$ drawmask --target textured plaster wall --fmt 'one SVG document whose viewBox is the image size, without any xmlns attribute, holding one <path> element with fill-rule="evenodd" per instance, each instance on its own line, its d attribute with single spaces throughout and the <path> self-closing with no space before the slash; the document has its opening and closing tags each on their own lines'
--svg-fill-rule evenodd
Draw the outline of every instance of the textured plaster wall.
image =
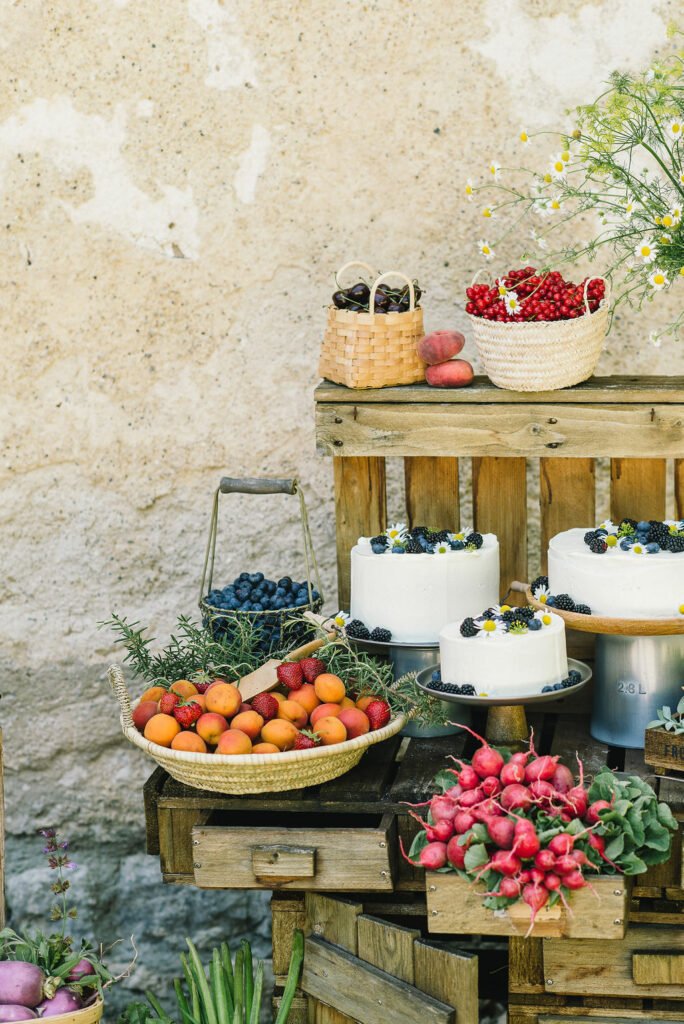
<svg viewBox="0 0 684 1024">
<path fill-rule="evenodd" d="M 314 457 L 311 392 L 332 269 L 354 256 L 416 275 L 424 286 L 427 327 L 464 323 L 459 300 L 478 262 L 475 244 L 483 229 L 464 199 L 462 185 L 491 159 L 514 164 L 518 129 L 564 124 L 563 109 L 593 96 L 613 66 L 639 67 L 663 44 L 665 23 L 680 7 L 674 0 L 596 0 L 571 4 L 548 0 L 488 0 L 476 5 L 439 0 L 256 2 L 245 0 L 0 0 L 0 309 L 2 449 L 0 615 L 2 719 L 7 757 L 9 903 L 14 920 L 41 912 L 33 828 L 58 822 L 74 837 L 84 923 L 106 941 L 135 932 L 143 964 L 131 983 L 138 990 L 171 971 L 186 932 L 207 945 L 226 934 L 268 933 L 263 896 L 231 897 L 161 886 L 157 862 L 143 854 L 141 786 L 151 766 L 120 739 L 104 672 L 113 649 L 95 625 L 115 608 L 166 636 L 177 614 L 194 612 L 211 491 L 220 474 L 297 474 L 306 482 L 314 533 L 329 592 L 334 591 L 331 465 Z M 281 499 L 227 499 L 222 520 L 226 574 L 245 568 L 282 572 L 302 565 L 295 505 Z M 603 371 L 683 372 L 682 351 L 666 345 L 656 352 L 645 340 L 652 323 L 632 315 L 619 321 L 602 362 Z M 516 259 L 518 244 L 501 257 Z"/>
</svg>

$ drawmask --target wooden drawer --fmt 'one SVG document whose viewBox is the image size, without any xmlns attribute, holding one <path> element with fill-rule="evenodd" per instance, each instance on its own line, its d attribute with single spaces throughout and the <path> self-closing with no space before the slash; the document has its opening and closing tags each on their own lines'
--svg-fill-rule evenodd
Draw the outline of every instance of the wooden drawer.
<svg viewBox="0 0 684 1024">
<path fill-rule="evenodd" d="M 548 993 L 562 995 L 684 999 L 684 929 L 665 926 L 631 926 L 624 939 L 608 943 L 597 939 L 577 941 L 570 939 L 562 940 L 544 939 L 543 946 L 544 987 Z"/>
<path fill-rule="evenodd" d="M 383 891 L 392 889 L 396 870 L 396 820 L 393 814 L 377 815 L 347 815 L 298 813 L 253 815 L 225 812 L 216 815 L 192 829 L 194 883 L 203 888 L 340 891 Z"/>
</svg>

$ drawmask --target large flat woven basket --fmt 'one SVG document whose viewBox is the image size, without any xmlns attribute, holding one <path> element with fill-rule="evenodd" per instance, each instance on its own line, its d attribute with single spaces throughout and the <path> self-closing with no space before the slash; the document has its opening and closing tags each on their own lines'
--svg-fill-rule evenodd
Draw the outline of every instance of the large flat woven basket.
<svg viewBox="0 0 684 1024">
<path fill-rule="evenodd" d="M 418 356 L 417 346 L 424 334 L 422 307 L 416 307 L 413 283 L 397 272 L 389 272 L 376 278 L 371 289 L 369 309 L 374 309 L 374 298 L 377 287 L 388 277 L 399 276 L 408 282 L 411 308 L 405 312 L 376 313 L 339 309 L 333 305 L 327 310 L 327 324 L 320 353 L 319 372 L 322 377 L 351 388 L 375 388 L 408 384 L 424 380 L 425 365 Z"/>
<path fill-rule="evenodd" d="M 133 725 L 131 701 L 119 666 L 110 666 L 109 679 L 119 703 L 121 712 L 120 719 L 122 730 L 127 739 L 150 756 L 176 780 L 191 787 L 232 795 L 253 794 L 298 789 L 320 784 L 344 774 L 355 766 L 369 747 L 391 737 L 401 730 L 407 721 L 404 715 L 395 716 L 385 727 L 339 744 L 306 750 L 290 751 L 277 754 L 223 755 L 175 751 L 150 742 Z M 94 1024 L 85 1020 L 82 1024 Z"/>
<path fill-rule="evenodd" d="M 484 370 L 494 384 L 501 388 L 523 392 L 536 392 L 562 389 L 582 382 L 593 374 L 605 342 L 609 310 L 607 298 L 605 304 L 591 314 L 587 303 L 585 315 L 575 319 L 558 321 L 499 323 L 469 314 L 475 342 Z"/>
</svg>

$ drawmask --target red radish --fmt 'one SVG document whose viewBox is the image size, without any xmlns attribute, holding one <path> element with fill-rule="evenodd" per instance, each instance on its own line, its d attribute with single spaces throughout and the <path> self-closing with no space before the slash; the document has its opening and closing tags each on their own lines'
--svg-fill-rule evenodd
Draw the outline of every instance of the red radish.
<svg viewBox="0 0 684 1024">
<path fill-rule="evenodd" d="M 469 843 L 459 845 L 457 836 L 454 836 L 447 845 L 447 859 L 450 865 L 458 869 L 464 869 L 465 861 L 465 856 Z"/>
<path fill-rule="evenodd" d="M 513 763 L 520 764 L 525 767 L 530 756 L 530 751 L 518 752 L 512 754 L 509 763 Z"/>
<path fill-rule="evenodd" d="M 559 874 L 564 876 L 577 870 L 577 863 L 571 855 L 570 853 L 565 855 L 562 855 L 557 858 L 555 866 L 555 871 Z"/>
<path fill-rule="evenodd" d="M 440 819 L 435 825 L 426 829 L 430 841 L 434 840 L 442 842 L 447 842 L 453 836 L 454 832 L 453 822 L 446 819 Z"/>
<path fill-rule="evenodd" d="M 492 748 L 486 740 L 467 726 L 456 723 L 481 742 L 482 746 L 476 750 L 471 759 L 472 766 L 480 777 L 484 779 L 490 776 L 499 776 L 504 763 L 504 758 L 500 753 Z"/>
<path fill-rule="evenodd" d="M 553 777 L 558 759 L 558 756 L 544 755 L 536 758 L 526 766 L 525 773 L 525 780 L 528 784 L 538 780 L 549 780 Z"/>
<path fill-rule="evenodd" d="M 588 841 L 590 846 L 599 853 L 599 856 L 617 871 L 620 871 L 616 864 L 605 855 L 605 841 L 602 836 L 597 835 L 591 832 L 588 836 Z"/>
<path fill-rule="evenodd" d="M 502 788 L 501 782 L 498 777 L 490 776 L 483 780 L 481 787 L 483 793 L 489 797 L 493 796 L 501 792 Z"/>
<path fill-rule="evenodd" d="M 447 844 L 443 842 L 431 842 L 421 850 L 419 857 L 420 865 L 429 870 L 436 870 L 445 866 L 447 861 Z"/>
<path fill-rule="evenodd" d="M 434 822 L 444 819 L 449 820 L 453 820 L 458 808 L 455 802 L 449 798 L 444 796 L 434 796 L 430 802 L 430 813 Z"/>
<path fill-rule="evenodd" d="M 525 767 L 523 763 L 511 760 L 503 766 L 500 777 L 501 783 L 505 786 L 517 783 L 523 783 L 525 775 Z"/>
<path fill-rule="evenodd" d="M 530 881 L 534 884 L 541 884 L 544 880 L 545 876 L 545 872 L 537 868 L 532 868 L 530 871 Z"/>
<path fill-rule="evenodd" d="M 587 812 L 588 802 L 588 796 L 586 790 L 581 786 L 577 786 L 572 789 L 566 794 L 565 801 L 566 805 L 574 812 L 574 816 L 580 818 L 584 818 Z"/>
<path fill-rule="evenodd" d="M 530 783 L 529 790 L 538 801 L 543 802 L 548 802 L 557 794 L 553 786 L 549 781 L 538 779 Z"/>
<path fill-rule="evenodd" d="M 517 877 L 517 878 L 521 886 L 526 884 L 530 882 L 530 870 L 522 870 Z"/>
<path fill-rule="evenodd" d="M 580 868 L 586 866 L 593 870 L 599 871 L 598 866 L 593 863 L 582 850 L 574 849 L 570 855 L 570 856 Z"/>
<path fill-rule="evenodd" d="M 544 879 L 544 886 L 550 891 L 555 891 L 559 889 L 562 883 L 560 877 L 556 874 L 552 872 L 548 872 Z"/>
<path fill-rule="evenodd" d="M 557 763 L 554 773 L 550 781 L 557 792 L 565 794 L 573 788 L 574 784 L 574 776 L 568 767 L 561 763 Z"/>
<path fill-rule="evenodd" d="M 489 866 L 503 875 L 509 877 L 517 875 L 522 866 L 520 859 L 513 853 L 509 851 L 500 849 L 495 851 L 491 858 Z"/>
<path fill-rule="evenodd" d="M 510 850 L 513 845 L 515 826 L 514 822 L 507 818 L 499 817 L 492 817 L 486 823 L 489 834 L 496 846 L 502 849 Z"/>
<path fill-rule="evenodd" d="M 477 788 L 480 784 L 480 777 L 472 766 L 459 762 L 462 766 L 460 771 L 457 776 L 459 785 L 465 790 L 471 790 Z"/>
<path fill-rule="evenodd" d="M 515 840 L 513 848 L 519 855 L 523 859 L 533 858 L 540 849 L 540 841 L 534 830 L 529 828 L 520 829 L 517 823 L 515 835 Z"/>
<path fill-rule="evenodd" d="M 585 815 L 585 820 L 591 825 L 599 823 L 601 821 L 600 812 L 604 810 L 611 809 L 611 804 L 604 800 L 598 800 L 590 805 Z"/>
<path fill-rule="evenodd" d="M 448 797 L 453 800 L 457 800 L 463 792 L 463 787 L 458 783 L 457 783 L 446 790 L 444 795 Z"/>
<path fill-rule="evenodd" d="M 579 869 L 578 869 L 563 876 L 562 882 L 564 886 L 571 890 L 576 890 L 585 887 L 587 883 Z"/>
<path fill-rule="evenodd" d="M 548 848 L 552 851 L 554 855 L 559 856 L 567 855 L 572 851 L 574 843 L 574 838 L 569 833 L 561 832 L 554 836 L 548 844 Z"/>
<path fill-rule="evenodd" d="M 473 808 L 472 812 L 477 821 L 481 822 L 486 824 L 487 820 L 491 817 L 499 817 L 505 814 L 503 810 L 494 798 L 489 798 Z"/>
<path fill-rule="evenodd" d="M 508 877 L 503 877 L 499 887 L 499 894 L 507 898 L 512 899 L 518 898 L 520 896 L 521 888 L 520 882 L 514 878 Z"/>
<path fill-rule="evenodd" d="M 527 787 L 519 784 L 506 785 L 499 798 L 502 806 L 507 810 L 514 808 L 524 810 L 530 807 L 533 803 L 533 799 Z"/>
<path fill-rule="evenodd" d="M 467 811 L 459 811 L 454 818 L 453 824 L 455 833 L 459 835 L 466 833 L 475 823 L 475 819 L 473 815 Z"/>
<path fill-rule="evenodd" d="M 539 850 L 535 856 L 535 866 L 544 871 L 551 871 L 555 868 L 556 857 L 549 848 Z"/>
<path fill-rule="evenodd" d="M 463 808 L 468 808 L 473 807 L 482 801 L 484 797 L 482 791 L 479 787 L 476 789 L 468 789 L 463 793 L 459 799 L 460 806 Z"/>
<path fill-rule="evenodd" d="M 522 892 L 522 897 L 524 901 L 531 909 L 531 915 L 530 926 L 525 936 L 528 937 L 532 931 L 537 914 L 544 907 L 547 902 L 549 897 L 549 893 L 547 889 L 531 883 L 524 886 Z"/>
</svg>

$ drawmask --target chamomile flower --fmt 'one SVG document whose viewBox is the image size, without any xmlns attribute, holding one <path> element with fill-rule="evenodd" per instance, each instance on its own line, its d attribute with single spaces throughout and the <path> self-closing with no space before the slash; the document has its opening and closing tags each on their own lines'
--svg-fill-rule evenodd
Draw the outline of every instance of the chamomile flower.
<svg viewBox="0 0 684 1024">
<path fill-rule="evenodd" d="M 529 136 L 526 130 L 521 128 L 519 135 L 519 141 L 524 145 L 529 144 Z"/>
<path fill-rule="evenodd" d="M 540 584 L 532 592 L 535 599 L 541 603 L 546 604 L 547 600 L 551 593 L 548 585 L 544 585 Z"/>
<path fill-rule="evenodd" d="M 451 550 L 450 544 L 447 542 L 439 542 L 434 544 L 431 551 L 435 554 L 445 554 L 450 552 Z"/>
<path fill-rule="evenodd" d="M 479 627 L 479 636 L 483 636 L 489 638 L 507 634 L 507 624 L 499 617 L 494 619 L 479 619 L 475 620 L 475 624 Z"/>
<path fill-rule="evenodd" d="M 482 215 L 484 218 L 491 219 L 495 217 L 495 213 L 493 211 L 491 207 L 488 206 L 482 209 Z"/>
<path fill-rule="evenodd" d="M 385 531 L 385 535 L 393 544 L 401 541 L 407 536 L 407 529 L 406 524 L 401 522 L 389 526 Z"/>
<path fill-rule="evenodd" d="M 678 206 L 674 206 L 670 211 L 670 215 L 672 216 L 673 220 L 673 224 L 676 225 L 681 221 L 682 215 L 682 208 Z"/>
<path fill-rule="evenodd" d="M 679 176 L 679 180 L 680 184 L 684 185 L 684 171 L 682 171 Z"/>
<path fill-rule="evenodd" d="M 495 279 L 494 284 L 498 291 L 499 296 L 505 296 L 507 292 L 507 289 L 503 279 Z"/>
<path fill-rule="evenodd" d="M 649 334 L 649 341 L 651 345 L 656 348 L 660 348 L 662 343 L 662 339 L 660 334 L 656 331 L 652 330 Z"/>
<path fill-rule="evenodd" d="M 488 261 L 494 258 L 495 254 L 488 242 L 486 240 L 480 239 L 478 242 L 478 247 L 481 255 Z"/>
<path fill-rule="evenodd" d="M 470 535 L 474 530 L 470 527 L 465 528 L 461 528 L 458 532 L 449 535 L 449 540 L 465 541 L 465 538 Z"/>
<path fill-rule="evenodd" d="M 535 611 L 534 617 L 542 622 L 542 626 L 550 626 L 553 621 L 553 616 L 551 612 L 546 611 L 542 610 Z"/>
<path fill-rule="evenodd" d="M 530 233 L 530 237 L 534 242 L 536 246 L 539 250 L 546 250 L 548 247 L 548 243 L 543 237 L 539 236 L 535 230 L 531 228 Z"/>
<path fill-rule="evenodd" d="M 609 534 L 613 535 L 618 533 L 618 525 L 614 524 L 612 520 L 607 519 L 599 524 L 599 528 L 605 530 Z"/>
<path fill-rule="evenodd" d="M 520 312 L 520 303 L 516 291 L 508 291 L 504 297 L 504 304 L 509 315 L 513 315 Z"/>
<path fill-rule="evenodd" d="M 571 156 L 570 152 L 569 150 L 565 150 L 561 152 L 560 157 L 561 155 L 561 160 L 565 163 L 569 163 Z"/>
<path fill-rule="evenodd" d="M 474 195 L 474 188 L 473 183 L 471 177 L 466 180 L 465 190 L 465 194 L 467 199 L 472 202 Z"/>
<path fill-rule="evenodd" d="M 501 167 L 499 163 L 495 161 L 491 161 L 488 167 L 488 171 L 495 181 L 497 181 L 500 179 L 500 175 Z"/>
<path fill-rule="evenodd" d="M 654 262 L 656 255 L 656 248 L 651 240 L 644 240 L 635 248 L 635 256 L 643 261 L 643 263 L 648 264 Z"/>
<path fill-rule="evenodd" d="M 629 550 L 631 554 L 638 555 L 642 555 L 646 553 L 646 549 L 644 545 L 640 543 L 636 543 L 631 546 Z"/>
<path fill-rule="evenodd" d="M 340 610 L 333 616 L 332 623 L 336 628 L 342 629 L 349 622 L 350 618 L 350 614 Z"/>
<path fill-rule="evenodd" d="M 667 228 L 674 227 L 675 221 L 671 213 L 669 212 L 660 217 L 658 222 L 662 227 Z"/>
<path fill-rule="evenodd" d="M 634 208 L 635 208 L 633 199 L 627 198 L 624 203 L 623 208 L 624 214 L 627 219 L 631 218 L 634 212 Z"/>
<path fill-rule="evenodd" d="M 567 171 L 566 163 L 563 158 L 563 154 L 561 153 L 551 157 L 550 172 L 552 178 L 559 179 L 565 178 Z"/>
<path fill-rule="evenodd" d="M 682 136 L 684 129 L 684 121 L 680 118 L 672 118 L 666 126 L 666 131 L 670 138 L 676 141 L 682 138 Z"/>
<path fill-rule="evenodd" d="M 669 285 L 669 281 L 663 269 L 655 268 L 648 279 L 653 289 L 657 291 L 662 290 Z"/>
<path fill-rule="evenodd" d="M 658 239 L 658 243 L 661 245 L 669 245 L 672 241 L 672 236 L 664 232 Z"/>
</svg>

